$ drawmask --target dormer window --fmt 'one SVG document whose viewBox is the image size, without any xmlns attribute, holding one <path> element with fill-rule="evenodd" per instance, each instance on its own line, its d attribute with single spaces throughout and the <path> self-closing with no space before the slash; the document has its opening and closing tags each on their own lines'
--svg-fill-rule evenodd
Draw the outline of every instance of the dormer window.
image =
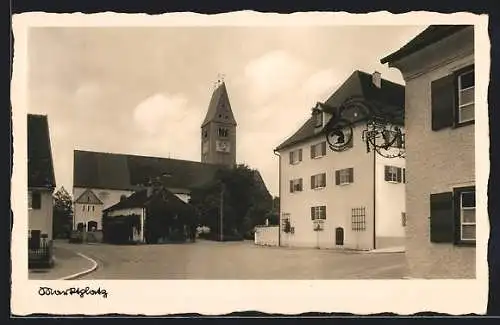
<svg viewBox="0 0 500 325">
<path fill-rule="evenodd" d="M 314 118 L 315 127 L 318 128 L 322 127 L 323 125 L 323 121 L 324 117 L 323 116 L 323 112 L 319 110 L 314 110 L 313 114 Z"/>
</svg>

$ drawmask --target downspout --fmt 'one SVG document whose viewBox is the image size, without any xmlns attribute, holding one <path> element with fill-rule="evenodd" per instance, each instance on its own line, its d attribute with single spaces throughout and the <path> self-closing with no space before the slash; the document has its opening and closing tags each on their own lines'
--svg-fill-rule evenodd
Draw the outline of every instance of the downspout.
<svg viewBox="0 0 500 325">
<path fill-rule="evenodd" d="M 281 155 L 278 154 L 276 150 L 273 150 L 273 153 L 279 157 L 279 189 L 278 196 L 280 201 L 279 202 L 278 221 L 279 219 L 278 230 L 278 247 L 282 246 L 281 245 L 281 209 L 282 205 L 281 196 Z"/>
<path fill-rule="evenodd" d="M 373 150 L 373 249 L 376 249 L 376 181 L 377 177 L 376 168 L 376 150 Z"/>
</svg>

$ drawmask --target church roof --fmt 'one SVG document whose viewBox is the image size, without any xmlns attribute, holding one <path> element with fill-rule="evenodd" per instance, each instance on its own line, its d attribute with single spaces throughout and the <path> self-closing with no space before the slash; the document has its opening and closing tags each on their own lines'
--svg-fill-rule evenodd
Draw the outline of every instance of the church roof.
<svg viewBox="0 0 500 325">
<path fill-rule="evenodd" d="M 201 126 L 203 126 L 212 121 L 234 125 L 236 125 L 235 117 L 234 117 L 228 95 L 226 86 L 223 81 L 214 91 L 211 98 L 207 112 L 206 116 Z"/>
<path fill-rule="evenodd" d="M 52 157 L 50 135 L 47 115 L 38 115 L 28 114 L 27 119 L 28 157 L 28 187 L 32 187 L 54 189 L 56 186 Z"/>
<path fill-rule="evenodd" d="M 228 167 L 220 165 L 203 163 L 192 161 L 164 158 L 122 154 L 86 151 L 74 150 L 74 165 L 73 186 L 83 188 L 94 188 L 124 190 L 136 190 L 142 188 L 145 183 L 151 178 L 164 175 L 163 182 L 169 188 L 190 189 L 199 188 L 214 178 L 217 170 Z"/>
<path fill-rule="evenodd" d="M 75 201 L 75 203 L 84 204 L 93 204 L 100 205 L 104 203 L 95 195 L 95 193 L 90 189 L 86 189 Z"/>
<path fill-rule="evenodd" d="M 326 101 L 327 106 L 337 108 L 348 98 L 354 96 L 360 96 L 368 101 L 375 101 L 383 104 L 388 110 L 404 110 L 405 96 L 405 89 L 402 85 L 389 81 L 385 79 L 381 79 L 381 88 L 377 88 L 372 81 L 372 75 L 362 71 L 356 70 L 351 75 Z M 312 138 L 324 132 L 315 132 L 315 122 L 313 117 L 311 116 L 295 133 L 278 146 L 275 150 L 281 150 L 298 143 Z M 404 113 L 401 120 L 395 122 L 403 125 L 404 119 Z"/>
</svg>

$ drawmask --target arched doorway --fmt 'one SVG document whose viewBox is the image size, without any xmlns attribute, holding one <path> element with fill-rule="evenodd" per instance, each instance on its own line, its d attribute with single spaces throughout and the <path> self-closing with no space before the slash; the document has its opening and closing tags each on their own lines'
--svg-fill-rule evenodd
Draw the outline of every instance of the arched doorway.
<svg viewBox="0 0 500 325">
<path fill-rule="evenodd" d="M 97 230 L 97 222 L 95 221 L 89 221 L 87 225 L 87 231 L 93 231 Z"/>
<path fill-rule="evenodd" d="M 335 244 L 338 246 L 343 246 L 344 244 L 344 229 L 341 227 L 337 227 L 335 230 Z"/>
</svg>

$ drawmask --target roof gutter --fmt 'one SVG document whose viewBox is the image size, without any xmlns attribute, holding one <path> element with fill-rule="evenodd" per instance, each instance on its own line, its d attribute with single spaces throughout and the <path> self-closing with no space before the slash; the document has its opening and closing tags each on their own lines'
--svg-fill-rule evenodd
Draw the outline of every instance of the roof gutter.
<svg viewBox="0 0 500 325">
<path fill-rule="evenodd" d="M 277 150 L 276 149 L 272 151 L 275 155 L 279 157 L 279 184 L 278 197 L 280 201 L 279 203 L 278 220 L 279 221 L 278 228 L 278 247 L 282 246 L 281 245 L 281 210 L 282 206 L 281 197 L 281 156 Z"/>
</svg>

